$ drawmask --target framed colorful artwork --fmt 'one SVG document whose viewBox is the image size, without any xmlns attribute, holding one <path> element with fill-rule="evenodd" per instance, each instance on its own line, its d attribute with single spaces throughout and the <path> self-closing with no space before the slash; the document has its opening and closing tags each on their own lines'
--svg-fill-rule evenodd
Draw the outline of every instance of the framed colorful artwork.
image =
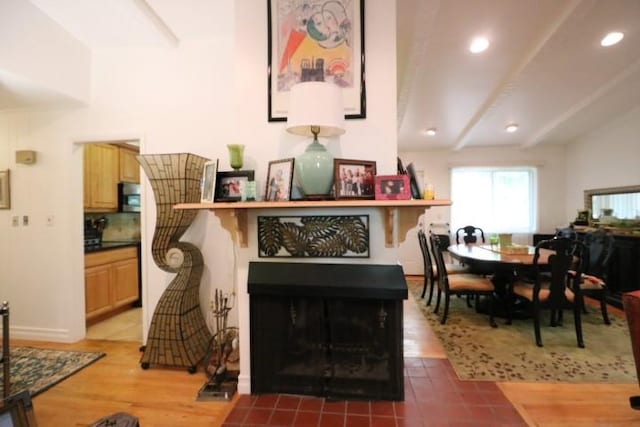
<svg viewBox="0 0 640 427">
<path fill-rule="evenodd" d="M 268 121 L 286 121 L 288 108 L 288 93 L 291 86 L 304 81 L 325 81 L 334 83 L 342 88 L 344 101 L 346 119 L 366 118 L 365 62 L 364 27 L 364 0 L 267 0 L 268 12 Z"/>
</svg>

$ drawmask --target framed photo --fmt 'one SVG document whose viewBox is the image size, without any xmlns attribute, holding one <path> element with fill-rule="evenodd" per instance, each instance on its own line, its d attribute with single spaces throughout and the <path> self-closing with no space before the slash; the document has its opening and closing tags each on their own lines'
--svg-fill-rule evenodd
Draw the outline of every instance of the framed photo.
<svg viewBox="0 0 640 427">
<path fill-rule="evenodd" d="M 265 201 L 290 201 L 294 166 L 294 158 L 288 158 L 286 159 L 278 160 L 269 162 L 266 187 L 265 192 Z"/>
<path fill-rule="evenodd" d="M 375 177 L 375 199 L 380 200 L 407 200 L 411 198 L 409 175 L 381 175 Z"/>
<path fill-rule="evenodd" d="M 205 162 L 202 178 L 201 189 L 201 203 L 210 202 L 214 202 L 214 197 L 216 185 L 216 180 L 218 164 L 218 159 L 214 160 Z"/>
<path fill-rule="evenodd" d="M 11 206 L 10 201 L 10 173 L 9 169 L 0 172 L 0 209 L 10 209 Z"/>
<path fill-rule="evenodd" d="M 376 174 L 376 161 L 371 161 L 340 159 L 334 159 L 334 187 L 336 199 L 375 199 L 375 193 L 374 178 Z"/>
<path fill-rule="evenodd" d="M 242 198 L 242 189 L 246 184 L 248 182 L 254 180 L 254 170 L 246 170 L 244 171 L 226 171 L 222 172 L 218 171 L 216 178 L 215 196 L 214 200 L 217 202 L 223 202 L 240 201 Z"/>
<path fill-rule="evenodd" d="M 332 82 L 340 86 L 343 90 L 346 119 L 366 118 L 365 62 L 364 27 L 364 0 L 267 0 L 268 12 L 268 121 L 285 121 L 287 117 L 289 89 L 297 83 L 305 81 L 323 81 Z"/>
</svg>

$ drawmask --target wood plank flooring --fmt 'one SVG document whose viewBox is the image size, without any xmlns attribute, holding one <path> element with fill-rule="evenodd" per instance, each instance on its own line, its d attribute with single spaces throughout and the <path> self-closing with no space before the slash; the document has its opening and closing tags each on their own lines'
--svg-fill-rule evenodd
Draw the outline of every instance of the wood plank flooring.
<svg viewBox="0 0 640 427">
<path fill-rule="evenodd" d="M 139 343 L 98 340 L 84 340 L 78 343 L 68 344 L 12 340 L 12 345 L 31 345 L 35 347 L 98 351 L 107 352 L 106 357 L 34 398 L 36 416 L 40 427 L 86 426 L 106 415 L 116 412 L 127 412 L 139 418 L 141 427 L 179 427 L 220 426 L 233 407 L 233 403 L 221 402 L 199 402 L 194 399 L 205 380 L 203 371 L 188 375 L 185 369 L 166 369 L 154 368 L 142 370 L 139 364 Z M 628 403 L 629 396 L 640 393 L 638 384 L 576 384 L 496 383 L 504 394 L 530 426 L 640 426 L 640 411 L 631 410 Z M 445 352 L 419 311 L 414 300 L 410 298 L 405 305 L 405 356 L 413 357 L 446 358 Z M 611 315 L 623 316 L 622 311 L 611 309 Z"/>
</svg>

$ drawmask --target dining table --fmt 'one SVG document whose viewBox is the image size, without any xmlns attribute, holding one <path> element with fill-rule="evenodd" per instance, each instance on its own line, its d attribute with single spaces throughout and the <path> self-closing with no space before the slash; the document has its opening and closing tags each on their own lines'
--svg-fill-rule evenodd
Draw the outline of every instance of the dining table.
<svg viewBox="0 0 640 427">
<path fill-rule="evenodd" d="M 507 317 L 510 303 L 513 318 L 529 317 L 529 303 L 519 298 L 512 299 L 508 292 L 509 285 L 519 278 L 531 275 L 536 246 L 524 245 L 512 245 L 504 247 L 498 244 L 474 243 L 476 244 L 458 244 L 450 245 L 447 249 L 451 257 L 468 266 L 473 274 L 490 275 L 495 288 L 495 316 L 500 317 Z M 554 251 L 540 248 L 539 264 L 543 265 L 548 263 L 548 258 Z M 481 305 L 479 311 L 484 311 Z"/>
</svg>

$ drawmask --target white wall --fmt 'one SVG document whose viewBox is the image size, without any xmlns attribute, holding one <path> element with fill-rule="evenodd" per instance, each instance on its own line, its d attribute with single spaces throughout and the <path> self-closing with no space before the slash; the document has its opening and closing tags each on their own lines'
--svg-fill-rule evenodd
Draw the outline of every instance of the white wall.
<svg viewBox="0 0 640 427">
<path fill-rule="evenodd" d="M 423 174 L 425 183 L 433 183 L 437 199 L 450 199 L 450 168 L 457 166 L 536 166 L 538 170 L 538 231 L 544 233 L 553 232 L 557 226 L 568 224 L 565 209 L 565 169 L 566 155 L 564 146 L 549 146 L 547 147 L 534 147 L 530 149 L 510 148 L 468 148 L 458 151 L 446 149 L 423 152 L 401 152 L 399 155 L 405 165 L 413 162 L 418 175 Z M 407 274 L 423 274 L 422 260 L 417 238 L 417 227 L 408 233 L 406 241 L 399 247 L 399 257 Z M 420 220 L 425 227 L 432 223 L 450 222 L 450 208 L 428 209 Z"/>
<path fill-rule="evenodd" d="M 73 37 L 28 1 L 20 0 L 1 0 L 0 5 L 0 75 L 0 84 L 2 84 L 3 72 L 7 73 L 4 78 L 15 77 L 23 84 L 33 85 L 33 89 L 55 92 L 71 98 L 82 103 L 87 103 L 89 96 L 90 70 L 91 55 L 89 49 Z"/>
<path fill-rule="evenodd" d="M 578 139 L 567 147 L 568 170 L 567 183 L 566 214 L 567 218 L 574 219 L 576 214 L 576 210 L 584 208 L 584 190 L 608 187 L 615 187 L 633 185 L 640 185 L 640 167 L 638 161 L 640 157 L 640 145 L 638 138 L 640 131 L 640 105 L 633 110 L 593 132 Z"/>
<path fill-rule="evenodd" d="M 283 123 L 267 122 L 266 51 L 266 2 L 235 2 L 228 0 L 220 3 L 220 13 L 230 16 L 217 39 L 181 44 L 175 49 L 160 48 L 99 50 L 93 53 L 91 102 L 88 108 L 41 113 L 0 113 L 0 166 L 16 170 L 13 181 L 13 209 L 0 212 L 0 258 L 1 295 L 8 295 L 12 305 L 12 336 L 72 342 L 84 336 L 83 257 L 82 243 L 82 147 L 74 143 L 124 137 L 140 137 L 142 153 L 190 152 L 210 158 L 220 158 L 221 169 L 229 169 L 226 143 L 245 143 L 245 169 L 255 169 L 259 189 L 263 186 L 269 160 L 295 156 L 303 151 L 309 141 L 286 134 Z M 327 145 L 334 156 L 376 161 L 379 173 L 394 173 L 396 148 L 395 2 L 371 2 L 366 9 L 366 53 L 367 119 L 346 121 L 346 134 Z M 207 310 L 211 288 L 238 289 L 238 322 L 241 330 L 242 362 L 241 391 L 247 392 L 249 382 L 248 297 L 246 293 L 247 261 L 258 258 L 255 237 L 255 212 L 250 215 L 250 243 L 247 249 L 234 250 L 230 237 L 219 225 L 219 219 L 210 212 L 202 211 L 184 237 L 202 248 L 207 263 L 201 291 L 202 310 Z M 143 241 L 143 263 L 145 331 L 158 298 L 174 276 L 158 269 L 148 255 L 155 222 L 152 192 L 148 184 L 144 186 Z M 394 263 L 397 259 L 396 249 L 385 249 L 381 217 L 377 210 L 371 210 L 371 262 Z M 21 146 L 38 150 L 39 162 L 32 166 L 15 165 L 13 152 Z M 32 226 L 11 228 L 11 215 L 31 215 Z M 56 219 L 54 226 L 45 228 L 45 217 L 52 213 Z M 342 210 L 331 214 L 349 213 L 353 210 Z"/>
</svg>

